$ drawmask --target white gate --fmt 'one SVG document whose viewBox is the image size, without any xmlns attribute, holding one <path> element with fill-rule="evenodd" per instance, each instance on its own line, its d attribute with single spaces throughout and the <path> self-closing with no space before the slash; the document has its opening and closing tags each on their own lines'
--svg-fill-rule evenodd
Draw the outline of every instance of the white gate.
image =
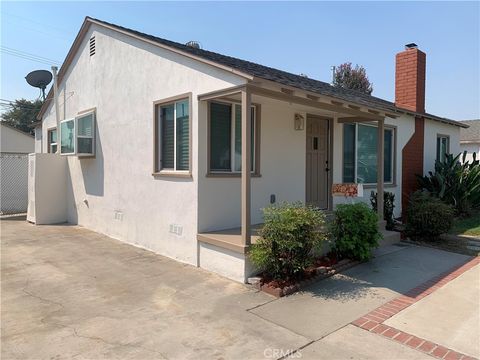
<svg viewBox="0 0 480 360">
<path fill-rule="evenodd" d="M 14 214 L 27 213 L 28 193 L 28 154 L 12 153 L 0 153 L 0 215 Z"/>
</svg>

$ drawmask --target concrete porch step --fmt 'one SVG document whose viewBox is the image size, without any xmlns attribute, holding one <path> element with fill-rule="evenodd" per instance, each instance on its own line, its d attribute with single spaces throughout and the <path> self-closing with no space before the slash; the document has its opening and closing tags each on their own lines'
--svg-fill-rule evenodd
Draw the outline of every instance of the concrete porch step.
<svg viewBox="0 0 480 360">
<path fill-rule="evenodd" d="M 401 241 L 401 235 L 399 232 L 386 230 L 387 229 L 382 229 L 381 232 L 383 236 L 383 239 L 379 242 L 381 247 L 382 246 L 391 245 L 397 243 Z"/>
</svg>

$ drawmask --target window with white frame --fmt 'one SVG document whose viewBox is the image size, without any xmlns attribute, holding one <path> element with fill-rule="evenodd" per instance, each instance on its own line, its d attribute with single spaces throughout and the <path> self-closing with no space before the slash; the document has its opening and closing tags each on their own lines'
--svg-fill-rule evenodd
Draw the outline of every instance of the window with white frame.
<svg viewBox="0 0 480 360">
<path fill-rule="evenodd" d="M 57 151 L 57 129 L 55 128 L 53 129 L 49 129 L 48 132 L 47 141 L 48 139 L 47 145 L 48 149 L 47 150 L 48 153 L 56 153 Z"/>
<path fill-rule="evenodd" d="M 209 172 L 214 173 L 236 173 L 241 172 L 242 145 L 241 136 L 241 105 L 236 103 L 216 102 L 210 102 L 210 116 L 210 142 L 209 146 L 210 152 L 210 167 Z M 255 162 L 257 145 L 257 130 L 256 107 L 252 105 L 251 110 L 251 172 L 258 172 L 257 165 Z"/>
<path fill-rule="evenodd" d="M 190 171 L 190 109 L 189 98 L 167 103 L 156 105 L 157 109 L 156 129 L 157 133 L 156 141 L 157 141 L 156 147 L 157 151 L 156 156 L 156 165 L 155 172 L 160 171 L 171 171 L 186 172 Z"/>
<path fill-rule="evenodd" d="M 364 124 L 343 124 L 343 183 L 352 183 L 376 184 L 377 180 L 377 155 L 378 131 L 376 125 Z M 394 167 L 395 139 L 394 128 L 387 128 L 384 131 L 384 183 L 394 183 Z"/>
<path fill-rule="evenodd" d="M 94 156 L 95 152 L 95 111 L 90 111 L 92 112 L 85 113 L 71 119 L 67 119 L 60 122 L 60 155 Z"/>
<path fill-rule="evenodd" d="M 446 156 L 449 152 L 449 136 L 443 135 L 437 135 L 436 154 L 436 159 L 438 162 L 442 162 L 445 160 Z"/>
</svg>

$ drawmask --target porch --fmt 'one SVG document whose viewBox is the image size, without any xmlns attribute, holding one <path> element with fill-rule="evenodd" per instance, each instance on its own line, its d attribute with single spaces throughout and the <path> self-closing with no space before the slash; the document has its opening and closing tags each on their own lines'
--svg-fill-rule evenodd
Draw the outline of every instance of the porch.
<svg viewBox="0 0 480 360">
<path fill-rule="evenodd" d="M 205 177 L 199 176 L 199 230 L 197 236 L 199 251 L 199 266 L 209 268 L 201 258 L 208 247 L 210 262 L 219 269 L 227 267 L 213 260 L 214 253 L 221 253 L 225 261 L 229 255 L 243 264 L 243 282 L 248 275 L 248 260 L 245 256 L 250 245 L 258 239 L 259 225 L 251 225 L 262 221 L 260 209 L 276 202 L 291 201 L 302 201 L 332 212 L 334 204 L 331 188 L 334 183 L 342 183 L 342 123 L 373 123 L 377 126 L 378 139 L 376 159 L 379 203 L 383 206 L 384 172 L 384 152 L 379 150 L 384 148 L 384 121 L 386 117 L 395 118 L 396 114 L 390 114 L 287 87 L 280 87 L 267 81 L 258 81 L 254 83 L 205 94 L 198 96 L 200 124 L 204 112 L 206 143 L 202 148 L 202 129 L 199 130 L 200 137 L 199 146 L 200 159 L 205 156 Z M 214 126 L 211 122 L 212 115 L 212 103 L 229 103 L 241 110 L 241 127 L 235 130 L 241 131 L 241 137 L 227 140 L 233 143 L 238 140 L 242 153 L 232 154 L 232 162 L 241 160 L 241 166 L 232 166 L 238 171 L 229 173 L 216 171 L 212 163 L 219 164 L 211 154 L 216 144 L 210 140 Z M 325 132 L 321 129 L 313 129 L 314 119 L 319 119 L 324 124 Z M 310 158 L 315 159 L 313 167 L 309 168 Z M 320 176 L 324 177 L 322 186 L 318 186 Z M 378 212 L 383 214 L 383 207 L 379 206 Z M 255 112 L 250 110 L 254 104 Z M 237 215 L 240 221 L 234 221 Z M 252 116 L 257 117 L 252 123 Z M 232 114 L 232 122 L 236 121 Z"/>
</svg>

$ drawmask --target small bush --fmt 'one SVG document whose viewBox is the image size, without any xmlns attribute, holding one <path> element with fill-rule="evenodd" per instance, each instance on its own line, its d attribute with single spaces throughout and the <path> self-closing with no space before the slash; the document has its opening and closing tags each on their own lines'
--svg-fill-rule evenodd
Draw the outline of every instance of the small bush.
<svg viewBox="0 0 480 360">
<path fill-rule="evenodd" d="M 386 220 L 386 230 L 393 230 L 395 225 L 393 213 L 395 206 L 394 207 L 395 194 L 390 192 L 384 191 L 384 220 Z M 370 200 L 373 210 L 377 213 L 377 193 L 373 191 L 371 193 Z"/>
<path fill-rule="evenodd" d="M 279 206 L 272 206 L 264 209 L 264 225 L 260 233 L 260 240 L 250 248 L 249 256 L 255 266 L 264 271 L 266 275 L 274 279 L 288 280 L 298 278 L 313 261 L 313 251 L 321 248 L 323 242 L 327 237 L 321 229 L 325 224 L 325 216 L 320 210 L 298 203 L 285 203 Z"/>
<path fill-rule="evenodd" d="M 382 237 L 378 229 L 378 219 L 377 214 L 364 203 L 357 203 L 355 204 L 344 204 L 338 205 L 335 211 L 335 217 L 331 227 L 331 232 L 334 239 L 334 249 L 340 256 L 363 261 L 368 260 L 371 256 L 372 250 L 378 246 L 378 242 Z"/>
<path fill-rule="evenodd" d="M 438 240 L 440 235 L 449 231 L 453 225 L 454 215 L 454 211 L 453 207 L 444 203 L 438 198 L 433 196 L 426 192 L 416 191 L 410 198 L 409 204 L 406 213 L 406 217 L 405 234 L 413 240 L 419 240 L 434 241 Z"/>
</svg>

